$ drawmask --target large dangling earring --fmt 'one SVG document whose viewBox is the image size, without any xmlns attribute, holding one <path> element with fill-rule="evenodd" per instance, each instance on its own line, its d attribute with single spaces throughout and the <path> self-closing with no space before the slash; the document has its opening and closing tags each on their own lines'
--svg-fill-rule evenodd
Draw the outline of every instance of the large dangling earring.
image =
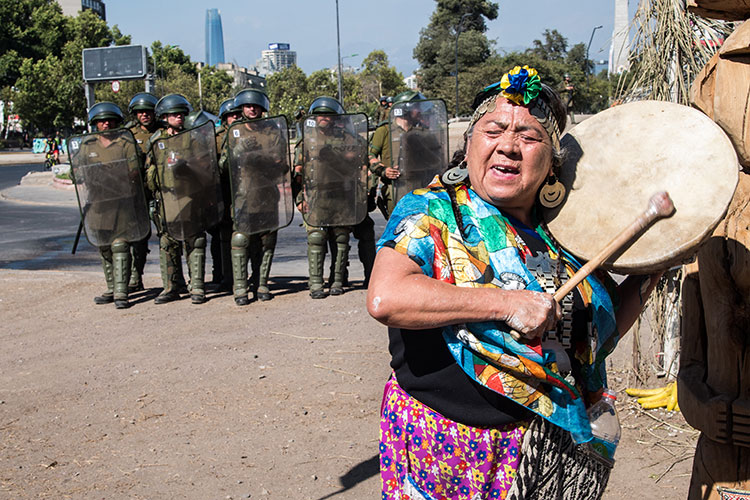
<svg viewBox="0 0 750 500">
<path fill-rule="evenodd" d="M 564 185 L 560 181 L 554 173 L 550 175 L 547 181 L 541 189 L 539 193 L 539 200 L 543 207 L 550 209 L 558 207 L 564 200 L 566 192 Z"/>
<path fill-rule="evenodd" d="M 465 160 L 463 160 L 458 165 L 449 169 L 443 174 L 441 179 L 444 184 L 455 185 L 462 183 L 467 179 L 468 175 L 468 170 L 467 165 Z"/>
</svg>

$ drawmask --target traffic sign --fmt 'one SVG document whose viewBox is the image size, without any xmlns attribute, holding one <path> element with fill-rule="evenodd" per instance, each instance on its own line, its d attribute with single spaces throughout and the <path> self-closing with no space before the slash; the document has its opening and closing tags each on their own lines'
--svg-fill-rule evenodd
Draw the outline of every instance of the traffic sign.
<svg viewBox="0 0 750 500">
<path fill-rule="evenodd" d="M 83 65 L 83 81 L 101 81 L 123 79 L 141 79 L 145 77 L 148 71 L 147 56 L 147 48 L 140 45 L 128 45 L 126 46 L 119 46 L 92 48 L 83 49 L 82 53 Z"/>
<path fill-rule="evenodd" d="M 120 89 L 120 82 L 117 80 L 115 80 L 111 82 L 111 89 L 114 93 L 118 93 Z"/>
</svg>

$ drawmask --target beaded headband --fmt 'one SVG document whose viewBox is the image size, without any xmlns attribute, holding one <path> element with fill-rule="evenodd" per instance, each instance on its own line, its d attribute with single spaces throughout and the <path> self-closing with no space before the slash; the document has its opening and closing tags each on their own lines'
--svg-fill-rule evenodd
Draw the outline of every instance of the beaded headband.
<svg viewBox="0 0 750 500">
<path fill-rule="evenodd" d="M 538 97 L 542 84 L 536 70 L 527 66 L 517 66 L 503 76 L 501 80 L 484 88 L 480 93 L 494 92 L 476 107 L 467 130 L 471 130 L 474 125 L 483 115 L 496 109 L 496 100 L 499 95 L 519 105 L 527 107 L 531 115 L 535 117 L 547 132 L 556 151 L 560 149 L 560 135 L 559 126 L 549 105 Z"/>
</svg>

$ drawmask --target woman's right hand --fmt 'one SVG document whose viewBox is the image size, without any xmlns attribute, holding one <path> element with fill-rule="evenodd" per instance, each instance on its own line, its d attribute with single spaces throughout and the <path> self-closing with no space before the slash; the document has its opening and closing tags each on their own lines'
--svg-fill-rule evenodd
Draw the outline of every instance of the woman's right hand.
<svg viewBox="0 0 750 500">
<path fill-rule="evenodd" d="M 554 329 L 557 322 L 562 318 L 562 309 L 551 294 L 525 290 L 516 290 L 509 293 L 513 303 L 509 306 L 510 311 L 504 320 L 508 326 L 528 339 L 539 337 L 546 331 Z"/>
</svg>

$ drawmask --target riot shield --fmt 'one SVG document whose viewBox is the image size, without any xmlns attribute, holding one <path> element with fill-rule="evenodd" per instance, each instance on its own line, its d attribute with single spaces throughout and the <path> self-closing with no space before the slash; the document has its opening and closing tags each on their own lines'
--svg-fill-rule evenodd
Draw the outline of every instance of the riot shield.
<svg viewBox="0 0 750 500">
<path fill-rule="evenodd" d="M 116 129 L 71 137 L 68 142 L 68 151 L 72 174 L 86 237 L 91 244 L 98 247 L 109 246 L 116 239 L 134 242 L 145 238 L 151 229 L 143 186 L 140 159 L 140 150 L 131 132 L 126 129 Z"/>
<path fill-rule="evenodd" d="M 426 187 L 434 177 L 444 171 L 448 162 L 448 129 L 446 108 L 443 100 L 423 100 L 397 103 L 390 110 L 390 126 L 391 148 L 394 164 L 398 165 L 400 176 L 393 181 L 394 195 L 394 202 L 415 189 Z"/>
<path fill-rule="evenodd" d="M 214 127 L 213 123 L 209 121 L 195 128 L 181 132 L 173 136 L 159 139 L 152 145 L 153 155 L 157 166 L 156 170 L 162 199 L 161 210 L 167 233 L 175 239 L 182 241 L 199 234 L 220 222 L 223 210 L 223 205 L 218 168 Z"/>
<path fill-rule="evenodd" d="M 342 115 L 316 115 L 306 118 L 303 129 L 303 155 L 304 159 L 303 174 L 303 218 L 309 226 L 346 226 L 355 225 L 362 221 L 367 214 L 367 117 L 362 114 L 346 114 Z"/>
<path fill-rule="evenodd" d="M 236 230 L 248 234 L 252 234 L 276 230 L 291 223 L 294 209 L 291 188 L 291 171 L 289 157 L 288 126 L 285 116 L 279 116 L 249 121 L 235 122 L 227 131 L 227 146 L 232 198 L 232 214 Z"/>
</svg>

